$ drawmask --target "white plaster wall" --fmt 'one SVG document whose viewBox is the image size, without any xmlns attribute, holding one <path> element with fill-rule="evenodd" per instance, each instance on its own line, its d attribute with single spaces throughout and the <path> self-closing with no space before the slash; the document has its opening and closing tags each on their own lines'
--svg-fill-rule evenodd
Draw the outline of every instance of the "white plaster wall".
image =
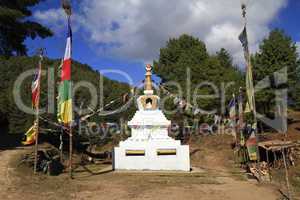
<svg viewBox="0 0 300 200">
<path fill-rule="evenodd" d="M 115 147 L 114 150 L 113 166 L 115 170 L 169 170 L 190 171 L 190 167 L 189 146 L 185 145 L 180 145 L 180 141 L 159 141 L 158 143 L 148 142 L 120 143 L 120 147 Z M 176 149 L 176 155 L 157 155 L 157 149 Z M 126 156 L 126 150 L 145 150 L 145 156 Z"/>
</svg>

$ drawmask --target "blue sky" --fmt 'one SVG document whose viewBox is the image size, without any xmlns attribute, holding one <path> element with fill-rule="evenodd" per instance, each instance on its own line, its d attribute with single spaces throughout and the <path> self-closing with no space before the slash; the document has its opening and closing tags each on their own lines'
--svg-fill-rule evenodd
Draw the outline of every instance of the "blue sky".
<svg viewBox="0 0 300 200">
<path fill-rule="evenodd" d="M 74 29 L 73 38 L 73 59 L 89 65 L 98 70 L 110 69 L 123 71 L 129 74 L 135 85 L 144 78 L 144 63 L 152 63 L 153 59 L 157 59 L 159 54 L 159 48 L 163 46 L 169 37 L 176 37 L 183 33 L 187 33 L 198 37 L 207 44 L 208 50 L 212 53 L 223 47 L 227 48 L 232 54 L 237 65 L 242 62 L 242 50 L 236 37 L 242 28 L 242 24 L 239 7 L 240 1 L 228 0 L 233 2 L 221 5 L 218 0 L 193 0 L 194 4 L 187 5 L 186 1 L 174 0 L 174 5 L 170 6 L 166 1 L 153 0 L 151 5 L 145 1 L 133 0 L 123 0 L 128 2 L 123 4 L 116 0 L 107 1 L 103 0 L 73 0 L 74 14 L 73 25 Z M 259 43 L 273 27 L 281 28 L 292 37 L 295 42 L 300 41 L 299 23 L 300 15 L 300 0 L 268 0 L 264 1 L 256 0 L 245 0 L 249 5 L 248 18 L 250 43 L 252 41 L 252 51 L 256 50 Z M 49 58 L 61 58 L 64 52 L 66 30 L 65 19 L 60 8 L 60 1 L 47 0 L 33 8 L 33 19 L 53 29 L 56 36 L 45 39 L 28 39 L 26 43 L 29 50 L 29 54 L 33 54 L 37 48 L 44 47 Z M 115 74 L 106 74 L 110 78 L 122 81 L 126 81 L 122 76 Z M 187 8 L 191 14 L 186 14 Z M 221 13 L 217 10 L 227 10 Z"/>
<path fill-rule="evenodd" d="M 270 23 L 270 27 L 273 28 L 280 28 L 284 30 L 289 36 L 291 36 L 294 41 L 300 41 L 300 25 L 299 21 L 300 17 L 300 11 L 299 13 L 300 7 L 300 1 L 298 0 L 290 0 L 286 8 L 280 10 L 278 14 L 274 20 Z"/>
</svg>

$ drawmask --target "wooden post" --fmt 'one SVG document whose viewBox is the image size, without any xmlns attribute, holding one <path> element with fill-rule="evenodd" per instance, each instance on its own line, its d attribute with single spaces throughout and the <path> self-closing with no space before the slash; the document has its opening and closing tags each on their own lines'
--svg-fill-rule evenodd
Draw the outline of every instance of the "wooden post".
<svg viewBox="0 0 300 200">
<path fill-rule="evenodd" d="M 35 129 L 36 133 L 35 144 L 35 152 L 34 169 L 34 173 L 35 175 L 37 171 L 37 167 L 38 151 L 38 147 L 39 129 L 39 113 L 40 95 L 40 88 L 41 78 L 41 74 L 40 74 L 38 82 L 38 93 L 37 102 L 35 106 L 36 111 L 35 114 L 36 119 L 35 120 Z M 39 69 L 38 73 L 41 73 L 42 62 L 43 58 L 43 49 L 40 49 L 40 56 L 39 65 Z"/>
<path fill-rule="evenodd" d="M 70 123 L 69 129 L 70 127 L 69 134 L 69 174 L 71 179 L 73 178 L 72 169 L 73 171 L 72 166 L 72 161 L 73 147 L 73 143 L 72 139 L 73 141 L 72 128 L 72 124 Z"/>
<path fill-rule="evenodd" d="M 69 170 L 70 178 L 72 178 L 72 155 L 73 147 L 73 143 L 72 138 L 73 140 L 72 129 L 72 122 L 73 121 L 69 122 Z M 70 27 L 70 21 L 72 13 L 72 8 L 70 2 L 71 1 L 63 0 L 62 1 L 62 7 L 64 10 L 67 16 L 68 20 L 68 24 Z"/>
<path fill-rule="evenodd" d="M 289 200 L 292 200 L 290 187 L 289 180 L 288 170 L 287 166 L 285 152 L 283 147 L 281 150 L 283 158 L 285 170 L 285 175 L 287 190 L 288 195 L 287 193 L 287 195 Z"/>
<path fill-rule="evenodd" d="M 251 76 L 251 84 L 250 84 L 253 89 L 252 101 L 253 103 L 253 115 L 255 127 L 255 134 L 257 145 L 256 151 L 257 161 L 257 169 L 261 170 L 259 165 L 260 159 L 258 143 L 259 139 L 258 134 L 257 128 L 258 129 L 257 117 L 255 101 L 255 93 L 253 85 L 253 79 Z M 245 51 L 245 48 L 244 51 L 248 52 L 244 54 L 246 55 L 245 56 L 247 67 L 251 73 L 252 74 L 251 56 L 250 53 L 248 45 L 247 46 Z M 242 14 L 244 21 L 244 25 L 246 29 L 247 24 L 246 7 L 245 3 L 244 5 L 243 3 L 241 7 L 242 9 Z M 246 36 L 247 44 L 248 44 L 248 39 Z M 248 97 L 249 99 L 249 94 Z"/>
<path fill-rule="evenodd" d="M 60 139 L 60 148 L 59 146 L 60 150 L 60 162 L 63 163 L 63 132 L 64 134 L 63 128 L 61 128 Z"/>
<path fill-rule="evenodd" d="M 36 114 L 37 112 L 36 116 L 35 127 L 36 134 L 35 143 L 35 153 L 34 168 L 34 173 L 35 175 L 37 171 L 37 167 L 38 151 L 38 145 L 39 129 L 39 118 L 38 120 L 39 115 L 38 112 L 39 112 L 37 108 Z"/>
<path fill-rule="evenodd" d="M 267 167 L 270 179 L 270 182 L 272 180 L 271 175 L 271 173 L 269 163 L 269 152 L 266 148 L 266 153 L 267 163 Z"/>
<path fill-rule="evenodd" d="M 273 151 L 274 159 L 274 169 L 276 167 L 277 163 L 277 155 L 275 151 Z"/>
<path fill-rule="evenodd" d="M 236 109 L 236 105 L 237 101 L 234 92 L 233 94 L 233 98 L 235 102 L 234 105 L 235 114 L 234 119 L 232 119 L 233 124 L 231 125 L 233 125 L 233 129 L 234 133 L 233 132 L 235 140 L 235 144 L 237 147 L 237 142 L 238 144 L 237 139 L 237 132 L 238 132 L 237 128 L 237 124 L 236 120 L 237 118 Z"/>
</svg>

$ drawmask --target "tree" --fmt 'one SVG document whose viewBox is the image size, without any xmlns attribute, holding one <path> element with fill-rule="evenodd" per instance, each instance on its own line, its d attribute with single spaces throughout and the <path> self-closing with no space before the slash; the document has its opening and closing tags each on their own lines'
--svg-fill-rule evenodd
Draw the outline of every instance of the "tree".
<svg viewBox="0 0 300 200">
<path fill-rule="evenodd" d="M 197 87 L 202 83 L 207 82 L 211 83 L 218 88 L 218 95 L 221 96 L 221 88 L 223 83 L 227 83 L 232 81 L 236 83 L 226 91 L 227 100 L 231 97 L 233 92 L 237 92 L 239 87 L 243 81 L 242 74 L 237 68 L 232 65 L 232 60 L 230 54 L 225 49 L 221 49 L 217 55 L 209 55 L 203 42 L 198 39 L 188 35 L 183 35 L 178 38 L 174 38 L 169 40 L 164 48 L 160 49 L 160 56 L 158 61 L 154 61 L 154 73 L 159 76 L 164 84 L 170 81 L 179 83 L 183 91 L 183 98 L 187 99 L 187 92 L 190 92 L 191 96 L 195 92 Z M 221 107 L 219 98 L 202 99 L 197 99 L 197 104 L 203 109 L 208 110 L 219 109 Z M 211 85 L 207 85 L 197 89 L 197 94 L 206 95 L 215 95 L 215 92 Z M 190 69 L 190 76 L 191 88 L 187 88 L 187 69 Z M 170 91 L 176 94 L 179 91 L 174 87 L 167 87 Z M 172 100 L 169 103 L 170 105 L 164 105 L 168 108 L 172 109 Z"/>
<path fill-rule="evenodd" d="M 187 35 L 183 35 L 176 39 L 170 39 L 167 43 L 165 48 L 160 49 L 160 54 L 159 61 L 154 63 L 154 69 L 156 74 L 161 78 L 163 82 L 171 80 L 178 80 L 181 76 L 185 80 L 182 75 L 186 73 L 186 67 L 193 67 L 198 64 L 202 63 L 208 57 L 208 53 L 207 53 L 205 44 L 201 41 L 197 39 Z"/>
<path fill-rule="evenodd" d="M 17 107 L 13 94 L 15 82 L 21 73 L 31 69 L 36 69 L 38 64 L 39 58 L 35 57 L 16 56 L 14 57 L 4 58 L 0 56 L 0 77 L 2 81 L 0 85 L 0 137 L 6 130 L 10 133 L 24 133 L 33 123 L 34 116 L 25 113 Z M 100 85 L 100 74 L 89 66 L 73 61 L 72 64 L 72 82 L 75 84 L 82 81 L 88 82 L 93 85 L 96 89 L 103 88 L 103 94 L 97 91 L 97 94 L 90 94 L 86 87 L 81 87 L 77 88 L 73 99 L 74 104 L 78 109 L 81 104 L 83 109 L 88 109 L 89 102 L 91 101 L 91 95 L 96 95 L 100 98 L 103 98 L 103 104 L 106 105 L 112 100 L 119 99 L 116 103 L 105 109 L 106 110 L 114 110 L 119 108 L 125 103 L 122 103 L 122 95 L 130 91 L 130 86 L 127 84 L 112 80 L 106 77 L 103 77 L 103 86 Z M 52 67 L 60 65 L 61 60 L 55 60 L 44 58 L 42 66 L 47 74 L 42 76 L 41 85 L 41 96 L 40 103 L 41 108 L 47 108 L 49 102 L 48 95 L 52 92 L 48 89 L 54 86 L 49 84 L 48 77 L 54 78 L 53 79 L 54 84 L 58 82 L 59 78 L 57 73 L 52 74 Z M 117 122 L 122 117 L 127 120 L 131 118 L 135 110 L 134 104 L 132 104 L 126 111 L 112 115 L 101 117 L 96 114 L 92 120 L 98 123 L 101 121 Z M 21 100 L 29 107 L 31 106 L 31 85 L 33 77 L 31 76 L 25 79 L 20 89 Z M 41 116 L 56 122 L 57 120 L 55 113 L 41 113 Z M 41 127 L 46 128 L 57 128 L 49 126 L 49 124 L 41 124 Z M 53 96 L 53 98 L 57 97 L 57 87 Z M 75 112 L 75 119 L 78 115 L 78 112 Z M 101 105 L 98 104 L 96 109 L 99 109 Z"/>
<path fill-rule="evenodd" d="M 47 28 L 36 22 L 31 21 L 25 19 L 32 15 L 32 13 L 29 9 L 29 7 L 33 6 L 39 3 L 42 0 L 1 0 L 0 3 L 0 55 L 10 56 L 14 55 L 26 55 L 27 49 L 24 42 L 27 37 L 31 37 L 33 39 L 37 37 L 45 38 L 53 35 L 51 31 Z"/>
<path fill-rule="evenodd" d="M 221 47 L 220 51 L 217 52 L 216 55 L 217 53 L 217 58 L 218 58 L 222 66 L 229 68 L 233 66 L 232 58 L 228 51 L 226 49 L 222 48 Z"/>
<path fill-rule="evenodd" d="M 294 106 L 299 100 L 299 89 L 296 88 L 299 80 L 297 73 L 297 68 L 299 68 L 299 63 L 297 51 L 296 46 L 292 39 L 284 33 L 284 31 L 276 29 L 271 31 L 268 37 L 264 39 L 259 48 L 259 52 L 255 54 L 255 55 L 252 59 L 254 67 L 254 78 L 256 82 L 265 78 L 268 76 L 271 83 L 271 87 L 261 91 L 256 94 L 257 106 L 260 111 L 267 114 L 269 112 L 274 109 L 275 101 L 275 90 L 281 88 L 287 87 L 289 95 L 289 102 L 293 102 Z M 277 85 L 274 76 L 274 72 L 278 71 L 284 68 L 287 67 L 288 80 L 286 84 Z"/>
</svg>

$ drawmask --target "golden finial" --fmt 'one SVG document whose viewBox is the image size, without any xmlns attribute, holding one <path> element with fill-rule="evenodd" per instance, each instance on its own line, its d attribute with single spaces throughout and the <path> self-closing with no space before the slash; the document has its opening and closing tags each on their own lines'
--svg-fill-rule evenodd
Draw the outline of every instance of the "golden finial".
<svg viewBox="0 0 300 200">
<path fill-rule="evenodd" d="M 149 64 L 147 64 L 146 67 L 146 71 L 145 86 L 145 90 L 147 91 L 151 91 L 152 89 L 152 81 L 151 77 L 152 73 L 151 70 L 152 72 L 152 66 Z"/>
</svg>

